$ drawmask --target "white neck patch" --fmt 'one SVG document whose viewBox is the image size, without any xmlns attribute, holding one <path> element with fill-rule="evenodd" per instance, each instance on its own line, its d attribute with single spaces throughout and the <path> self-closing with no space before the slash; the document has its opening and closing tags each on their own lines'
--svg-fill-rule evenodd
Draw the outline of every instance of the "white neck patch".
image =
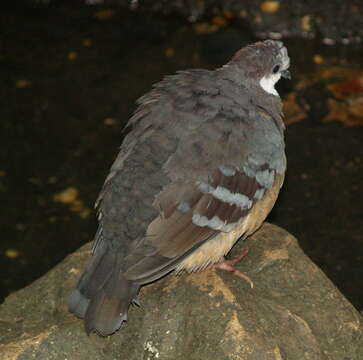
<svg viewBox="0 0 363 360">
<path fill-rule="evenodd" d="M 269 76 L 265 76 L 261 78 L 260 82 L 259 82 L 261 87 L 268 93 L 276 96 L 280 96 L 279 95 L 274 86 L 277 83 L 281 76 L 281 73 L 276 73 L 278 74 L 273 74 Z"/>
</svg>

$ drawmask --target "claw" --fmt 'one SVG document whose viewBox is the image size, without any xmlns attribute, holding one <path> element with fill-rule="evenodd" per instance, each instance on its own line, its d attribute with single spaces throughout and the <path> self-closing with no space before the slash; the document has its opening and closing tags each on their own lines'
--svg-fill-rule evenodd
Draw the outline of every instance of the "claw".
<svg viewBox="0 0 363 360">
<path fill-rule="evenodd" d="M 228 271 L 239 277 L 249 283 L 250 287 L 253 288 L 254 286 L 253 282 L 247 275 L 236 268 L 235 265 L 237 263 L 248 254 L 249 249 L 245 248 L 241 253 L 241 254 L 231 259 L 226 259 L 219 262 L 208 267 L 208 269 L 218 269 Z"/>
</svg>

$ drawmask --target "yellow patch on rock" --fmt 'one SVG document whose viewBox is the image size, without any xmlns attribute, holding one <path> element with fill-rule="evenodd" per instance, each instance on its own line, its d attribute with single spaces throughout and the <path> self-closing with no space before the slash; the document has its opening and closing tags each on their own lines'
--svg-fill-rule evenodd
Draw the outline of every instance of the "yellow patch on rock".
<svg viewBox="0 0 363 360">
<path fill-rule="evenodd" d="M 43 341 L 47 339 L 51 332 L 52 328 L 43 332 L 38 335 L 21 341 L 21 340 L 16 341 L 16 343 L 0 344 L 0 352 L 2 355 L 1 360 L 14 360 L 19 358 L 23 353 L 25 349 L 33 349 L 33 351 L 41 345 Z"/>
<path fill-rule="evenodd" d="M 253 345 L 251 346 L 254 342 L 239 320 L 238 315 L 236 310 L 232 310 L 232 314 L 230 319 L 227 324 L 225 332 L 225 339 L 229 338 L 232 340 L 230 345 L 235 348 L 231 350 L 231 354 L 234 356 L 230 359 L 237 360 L 242 360 L 248 358 L 246 357 L 254 352 Z"/>
<path fill-rule="evenodd" d="M 73 274 L 78 275 L 80 272 L 80 270 L 72 267 L 68 272 L 71 274 Z"/>
<path fill-rule="evenodd" d="M 167 285 L 163 287 L 163 291 L 169 292 L 175 288 L 176 288 L 179 281 L 180 276 L 170 276 L 168 281 Z"/>
<path fill-rule="evenodd" d="M 237 311 L 236 310 L 232 310 L 232 315 L 227 325 L 226 332 L 235 338 L 239 338 L 242 342 L 243 340 L 247 335 L 246 331 L 243 326 L 240 322 L 237 315 Z"/>
<path fill-rule="evenodd" d="M 214 297 L 219 296 L 217 295 L 222 294 L 223 298 L 229 303 L 240 307 L 239 303 L 238 303 L 234 294 L 224 282 L 220 276 L 218 275 L 216 271 L 208 270 L 197 273 L 192 274 L 188 276 L 187 281 L 191 283 L 195 286 L 200 290 L 209 292 L 209 296 Z"/>
<path fill-rule="evenodd" d="M 277 348 L 274 348 L 273 352 L 276 360 L 283 360 L 279 347 L 275 347 Z"/>
<path fill-rule="evenodd" d="M 277 249 L 269 251 L 263 252 L 264 258 L 263 262 L 270 263 L 268 262 L 273 262 L 279 260 L 285 260 L 289 259 L 289 255 L 287 249 L 283 249 Z"/>
</svg>

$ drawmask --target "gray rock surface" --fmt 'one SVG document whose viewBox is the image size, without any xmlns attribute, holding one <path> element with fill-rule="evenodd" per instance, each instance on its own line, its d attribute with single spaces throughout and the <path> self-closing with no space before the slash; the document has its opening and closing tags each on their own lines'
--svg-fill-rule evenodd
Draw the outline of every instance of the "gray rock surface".
<svg viewBox="0 0 363 360">
<path fill-rule="evenodd" d="M 89 337 L 85 334 L 82 322 L 67 312 L 66 300 L 89 255 L 90 243 L 70 256 L 48 273 L 29 286 L 10 295 L 0 307 L 0 349 L 1 359 L 81 359 L 155 359 L 170 360 L 193 359 L 316 360 L 363 360 L 363 320 L 361 316 L 325 276 L 303 253 L 294 237 L 276 226 L 265 224 L 258 232 L 247 240 L 245 244 L 239 242 L 231 253 L 237 254 L 246 244 L 250 249 L 250 254 L 238 265 L 254 282 L 255 286 L 252 290 L 247 283 L 229 273 L 211 270 L 195 274 L 178 276 L 169 275 L 157 283 L 144 287 L 140 294 L 141 308 L 135 307 L 130 308 L 128 323 L 112 337 L 102 338 L 94 334 Z"/>
</svg>

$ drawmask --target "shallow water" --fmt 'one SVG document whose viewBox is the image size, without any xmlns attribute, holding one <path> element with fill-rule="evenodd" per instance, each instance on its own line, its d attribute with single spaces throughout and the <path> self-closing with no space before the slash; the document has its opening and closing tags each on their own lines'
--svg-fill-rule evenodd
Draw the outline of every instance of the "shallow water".
<svg viewBox="0 0 363 360">
<path fill-rule="evenodd" d="M 237 49 L 255 39 L 236 21 L 231 21 L 214 32 L 188 23 L 178 18 L 167 18 L 128 12 L 122 9 L 114 10 L 102 19 L 94 16 L 99 11 L 88 6 L 70 10 L 66 8 L 29 10 L 13 9 L 0 14 L 3 30 L 0 37 L 1 49 L 0 115 L 1 119 L 0 196 L 2 200 L 0 256 L 0 298 L 39 277 L 73 251 L 93 237 L 96 227 L 93 205 L 122 139 L 122 128 L 135 107 L 134 101 L 165 75 L 184 68 L 202 67 L 213 68 L 226 62 Z M 278 85 L 282 98 L 296 92 L 296 101 L 305 111 L 305 118 L 288 125 L 286 133 L 288 170 L 285 186 L 269 220 L 285 228 L 297 237 L 302 247 L 358 309 L 363 309 L 363 288 L 361 284 L 363 265 L 363 251 L 362 240 L 363 126 L 348 126 L 343 122 L 322 122 L 329 111 L 327 83 L 336 81 L 330 77 L 318 76 L 325 68 L 358 69 L 363 53 L 357 48 L 323 46 L 319 40 L 290 39 L 285 41 L 291 57 L 293 80 Z"/>
</svg>

